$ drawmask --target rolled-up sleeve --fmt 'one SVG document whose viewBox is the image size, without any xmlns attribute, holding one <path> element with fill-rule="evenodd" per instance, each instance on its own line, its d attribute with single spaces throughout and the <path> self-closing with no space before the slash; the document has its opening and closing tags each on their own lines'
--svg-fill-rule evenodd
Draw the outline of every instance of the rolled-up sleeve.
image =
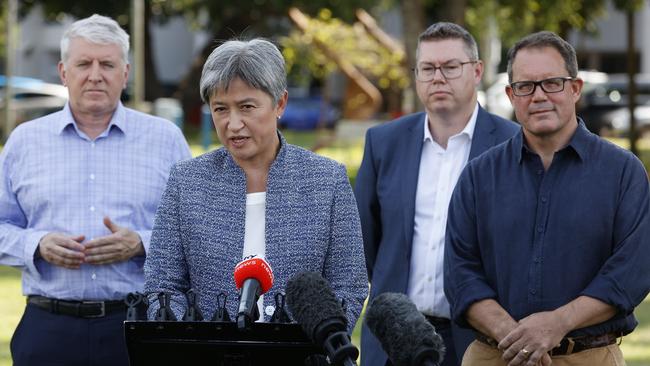
<svg viewBox="0 0 650 366">
<path fill-rule="evenodd" d="M 466 168 L 461 175 L 453 193 L 450 204 L 446 231 L 444 263 L 444 291 L 450 303 L 452 319 L 458 324 L 464 327 L 469 327 L 464 314 L 471 305 L 480 300 L 490 298 L 496 298 L 496 292 L 488 285 L 482 264 L 478 238 L 473 181 L 470 168 Z"/>
<path fill-rule="evenodd" d="M 597 275 L 581 294 L 595 298 L 616 307 L 621 313 L 630 314 L 648 295 L 650 285 L 650 192 L 647 174 L 641 163 L 636 158 L 630 157 L 627 161 L 624 169 L 620 187 L 619 204 L 615 215 L 613 245 L 612 253 Z"/>
</svg>

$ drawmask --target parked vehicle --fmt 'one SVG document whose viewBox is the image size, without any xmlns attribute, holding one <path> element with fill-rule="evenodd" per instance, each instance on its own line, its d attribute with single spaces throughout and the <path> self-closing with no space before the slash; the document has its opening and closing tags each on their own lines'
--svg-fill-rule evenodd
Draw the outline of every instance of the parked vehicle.
<svg viewBox="0 0 650 366">
<path fill-rule="evenodd" d="M 578 104 L 577 114 L 583 118 L 588 128 L 593 132 L 602 135 L 627 135 L 629 128 L 629 113 L 628 106 L 629 96 L 627 75 L 621 74 L 615 74 L 610 76 L 606 82 L 596 85 L 589 90 L 584 91 L 581 100 Z M 635 80 L 637 92 L 635 116 L 639 123 L 640 130 L 650 128 L 644 126 L 649 124 L 648 108 L 650 108 L 650 74 L 638 74 Z"/>
<path fill-rule="evenodd" d="M 607 113 L 603 117 L 603 119 L 610 122 L 612 127 L 612 133 L 621 136 L 629 136 L 630 117 L 629 108 L 627 107 L 623 107 Z M 650 104 L 646 105 L 636 106 L 634 112 L 638 134 L 638 136 L 645 137 L 650 137 Z"/>
<path fill-rule="evenodd" d="M 61 109 L 68 100 L 68 91 L 66 87 L 58 84 L 47 83 L 38 79 L 23 77 L 12 77 L 13 107 L 15 112 L 16 124 L 42 116 Z M 5 89 L 7 80 L 4 75 L 0 75 L 0 109 L 4 109 L 5 101 Z M 5 114 L 0 112 L 0 126 L 5 126 Z"/>
<path fill-rule="evenodd" d="M 282 116 L 278 122 L 280 127 L 296 130 L 312 130 L 318 128 L 334 128 L 341 117 L 340 110 L 327 103 L 319 96 L 291 96 L 290 94 L 287 106 Z"/>
</svg>

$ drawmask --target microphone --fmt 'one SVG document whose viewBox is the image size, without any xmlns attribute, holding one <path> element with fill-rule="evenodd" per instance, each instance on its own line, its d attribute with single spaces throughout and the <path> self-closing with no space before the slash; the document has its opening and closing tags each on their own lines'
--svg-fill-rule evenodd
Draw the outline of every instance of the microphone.
<svg viewBox="0 0 650 366">
<path fill-rule="evenodd" d="M 176 321 L 177 319 L 174 313 L 171 309 L 170 303 L 171 295 L 166 292 L 159 292 L 157 296 L 160 307 L 157 311 L 155 317 L 155 321 Z"/>
<path fill-rule="evenodd" d="M 237 290 L 240 290 L 240 300 L 239 307 L 236 319 L 238 329 L 242 330 L 249 329 L 252 323 L 259 318 L 259 311 L 256 303 L 261 295 L 267 292 L 273 286 L 273 274 L 270 265 L 262 258 L 252 256 L 246 258 L 236 265 L 234 272 L 234 278 Z"/>
<path fill-rule="evenodd" d="M 191 289 L 186 292 L 186 297 L 188 306 L 184 315 L 183 316 L 182 321 L 202 321 L 203 317 L 202 313 L 198 304 L 198 296 L 196 292 L 192 289 Z"/>
<path fill-rule="evenodd" d="M 347 330 L 347 318 L 341 306 L 328 282 L 318 274 L 313 272 L 301 272 L 288 281 L 286 289 L 286 294 L 287 303 L 296 321 L 301 324 L 304 331 L 317 346 L 322 346 L 326 353 L 330 363 L 348 366 L 356 365 L 356 361 L 360 351 L 351 343 Z"/>
<path fill-rule="evenodd" d="M 211 321 L 228 322 L 232 322 L 226 306 L 227 300 L 227 296 L 225 292 L 220 292 L 217 297 L 217 307 Z"/>
<path fill-rule="evenodd" d="M 283 292 L 279 292 L 274 295 L 275 303 L 275 310 L 270 320 L 270 323 L 291 323 L 291 320 L 288 315 L 285 309 L 285 304 L 286 294 Z"/>
<path fill-rule="evenodd" d="M 126 295 L 124 302 L 127 306 L 127 311 L 126 320 L 129 321 L 143 320 L 147 320 L 147 312 L 149 305 L 149 300 L 147 296 L 139 292 L 131 292 Z"/>
<path fill-rule="evenodd" d="M 407 296 L 401 293 L 393 293 L 387 292 L 377 296 L 367 308 L 365 316 L 365 323 L 373 334 L 377 337 L 394 366 L 409 366 L 436 365 L 443 360 L 445 352 L 444 342 L 439 334 L 435 333 L 435 328 L 429 323 Z"/>
</svg>

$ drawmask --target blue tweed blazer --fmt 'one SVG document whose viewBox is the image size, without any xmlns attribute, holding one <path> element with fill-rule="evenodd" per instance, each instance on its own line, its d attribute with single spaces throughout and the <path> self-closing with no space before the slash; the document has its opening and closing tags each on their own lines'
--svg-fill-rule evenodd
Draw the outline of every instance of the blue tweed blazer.
<svg viewBox="0 0 650 366">
<path fill-rule="evenodd" d="M 179 320 L 185 311 L 186 301 L 183 294 L 191 288 L 199 294 L 199 306 L 205 318 L 210 319 L 217 308 L 217 295 L 223 291 L 228 295 L 227 308 L 232 318 L 237 315 L 238 295 L 233 278 L 234 267 L 242 259 L 245 225 L 246 181 L 245 174 L 224 147 L 193 159 L 177 163 L 172 170 L 156 215 L 150 246 L 145 265 L 145 292 L 150 293 L 165 291 L 172 294 L 172 308 Z M 285 289 L 288 280 L 299 271 L 315 271 L 328 280 L 339 299 L 345 300 L 350 332 L 358 318 L 368 291 L 368 286 L 360 223 L 355 199 L 343 165 L 286 142 L 280 134 L 281 148 L 269 171 L 266 194 L 266 258 L 274 272 L 274 285 L 264 298 L 265 320 L 269 320 L 275 305 L 274 294 Z M 159 305 L 154 301 L 150 307 L 149 316 L 154 315 Z"/>
</svg>

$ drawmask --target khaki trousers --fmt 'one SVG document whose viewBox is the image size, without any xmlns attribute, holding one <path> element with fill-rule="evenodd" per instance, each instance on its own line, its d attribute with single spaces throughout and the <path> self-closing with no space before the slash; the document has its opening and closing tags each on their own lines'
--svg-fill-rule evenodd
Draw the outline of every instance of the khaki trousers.
<svg viewBox="0 0 650 366">
<path fill-rule="evenodd" d="M 621 350 L 617 344 L 590 349 L 569 355 L 557 356 L 552 357 L 552 366 L 626 366 Z M 462 366 L 504 366 L 508 365 L 503 361 L 501 351 L 483 343 L 475 340 L 467 349 L 463 357 Z"/>
</svg>

